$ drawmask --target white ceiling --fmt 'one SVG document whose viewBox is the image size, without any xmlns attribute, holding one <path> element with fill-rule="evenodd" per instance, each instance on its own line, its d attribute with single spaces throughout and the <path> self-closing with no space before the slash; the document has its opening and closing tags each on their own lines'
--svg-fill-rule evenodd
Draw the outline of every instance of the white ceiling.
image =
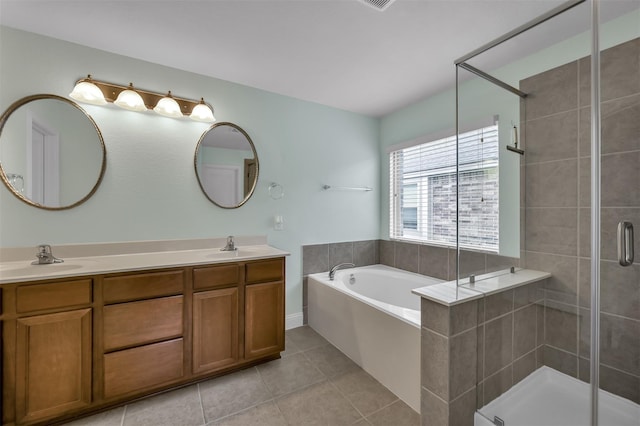
<svg viewBox="0 0 640 426">
<path fill-rule="evenodd" d="M 313 102 L 377 117 L 385 115 L 454 85 L 454 60 L 482 45 L 564 2 L 564 0 L 397 0 L 382 13 L 358 0 L 0 0 L 0 24 L 64 40 Z M 638 4 L 639 0 L 605 0 L 614 3 Z"/>
</svg>

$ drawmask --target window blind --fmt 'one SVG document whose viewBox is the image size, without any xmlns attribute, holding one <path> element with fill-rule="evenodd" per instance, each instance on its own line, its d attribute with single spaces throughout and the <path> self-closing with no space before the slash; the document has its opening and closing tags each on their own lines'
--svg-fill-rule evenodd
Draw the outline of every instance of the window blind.
<svg viewBox="0 0 640 426">
<path fill-rule="evenodd" d="M 390 237 L 396 239 L 411 240 L 456 246 L 456 136 L 441 139 L 390 152 Z M 459 134 L 459 197 L 460 244 L 465 247 L 497 252 L 499 239 L 498 170 L 498 124 Z"/>
</svg>

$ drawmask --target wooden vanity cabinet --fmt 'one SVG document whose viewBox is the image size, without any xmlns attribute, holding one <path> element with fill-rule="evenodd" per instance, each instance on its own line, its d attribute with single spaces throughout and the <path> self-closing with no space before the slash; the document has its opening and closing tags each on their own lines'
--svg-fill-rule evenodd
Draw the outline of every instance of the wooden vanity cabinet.
<svg viewBox="0 0 640 426">
<path fill-rule="evenodd" d="M 146 271 L 96 275 L 87 277 L 4 284 L 0 288 L 3 394 L 2 423 L 10 425 L 38 425 L 55 423 L 127 403 L 131 400 L 276 358 L 284 348 L 284 258 L 264 259 Z"/>
<path fill-rule="evenodd" d="M 11 401 L 16 405 L 4 408 L 3 421 L 11 414 L 17 424 L 39 422 L 89 407 L 92 402 L 92 279 L 74 280 L 12 286 L 3 289 L 3 293 L 10 293 L 10 300 L 6 301 L 3 311 L 3 376 L 10 371 L 16 372 L 9 378 L 3 377 L 3 388 L 9 383 L 14 396 L 4 394 L 4 402 Z"/>
<path fill-rule="evenodd" d="M 270 259 L 246 264 L 245 311 L 245 338 L 244 351 L 246 359 L 252 359 L 278 353 L 284 350 L 284 286 L 285 268 L 284 259 Z"/>
<path fill-rule="evenodd" d="M 209 373 L 237 364 L 240 360 L 239 336 L 240 306 L 241 289 L 243 285 L 243 277 L 241 264 L 227 264 L 193 269 L 193 316 L 192 327 L 193 333 L 192 366 L 193 374 L 197 375 Z"/>
<path fill-rule="evenodd" d="M 111 399 L 134 393 L 148 391 L 184 378 L 184 364 L 183 360 L 184 348 L 184 269 L 157 272 L 127 274 L 104 278 L 102 288 L 104 303 L 102 310 L 102 342 L 103 394 L 105 399 Z"/>
</svg>

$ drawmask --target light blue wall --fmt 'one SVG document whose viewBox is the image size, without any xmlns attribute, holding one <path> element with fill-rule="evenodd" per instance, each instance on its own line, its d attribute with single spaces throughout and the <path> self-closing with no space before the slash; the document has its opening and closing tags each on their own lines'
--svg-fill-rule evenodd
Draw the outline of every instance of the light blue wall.
<svg viewBox="0 0 640 426">
<path fill-rule="evenodd" d="M 0 31 L 0 110 L 4 110 L 15 100 L 32 94 L 47 93 L 67 96 L 77 79 L 91 73 L 95 79 L 124 84 L 133 81 L 139 88 L 162 92 L 170 89 L 177 96 L 195 99 L 203 97 L 214 106 L 217 120 L 233 122 L 243 128 L 255 143 L 260 162 L 260 176 L 255 194 L 241 209 L 224 210 L 209 202 L 199 188 L 193 167 L 196 144 L 208 125 L 191 121 L 165 118 L 153 113 L 134 113 L 114 107 L 81 105 L 94 119 L 102 132 L 107 151 L 107 167 L 103 182 L 92 198 L 78 208 L 62 211 L 46 211 L 26 205 L 13 196 L 4 185 L 0 185 L 0 247 L 34 246 L 40 243 L 60 244 L 218 237 L 229 235 L 267 235 L 269 244 L 292 253 L 287 262 L 287 315 L 302 312 L 301 246 L 306 244 L 373 239 L 379 238 L 379 177 L 378 120 L 356 114 L 81 46 L 3 27 Z M 323 183 L 348 186 L 363 185 L 374 187 L 373 192 L 358 194 L 320 191 Z M 284 186 L 285 196 L 279 200 L 270 199 L 267 188 L 272 181 Z M 285 230 L 273 231 L 273 218 L 276 214 L 284 216 Z"/>
<path fill-rule="evenodd" d="M 306 244 L 388 238 L 388 159 L 386 151 L 390 145 L 454 127 L 454 91 L 446 91 L 379 120 L 89 48 L 7 28 L 0 27 L 0 110 L 4 110 L 15 100 L 35 93 L 48 93 L 67 96 L 76 80 L 91 72 L 96 79 L 125 84 L 131 81 L 141 88 L 157 91 L 171 90 L 178 96 L 197 99 L 202 96 L 214 106 L 218 121 L 231 121 L 244 128 L 254 141 L 260 160 L 260 176 L 255 195 L 239 210 L 224 210 L 210 203 L 200 191 L 193 168 L 193 157 L 197 141 L 208 126 L 186 120 L 169 119 L 150 113 L 133 113 L 113 107 L 82 106 L 93 117 L 103 133 L 107 150 L 107 168 L 102 185 L 91 199 L 77 208 L 59 212 L 36 209 L 21 202 L 0 184 L 0 247 L 34 246 L 40 243 L 58 244 L 217 237 L 229 235 L 267 235 L 270 244 L 291 252 L 287 265 L 287 315 L 302 312 L 301 246 Z M 495 75 L 510 82 L 588 54 L 584 38 L 572 39 L 497 71 Z M 640 36 L 640 14 L 637 10 L 603 29 L 603 48 Z M 322 184 L 374 187 L 372 192 L 325 192 L 320 189 Z M 267 188 L 272 181 L 284 185 L 285 197 L 279 200 L 269 198 Z M 284 215 L 285 231 L 273 231 L 273 217 Z M 451 87 L 455 84 L 452 64 Z"/>
</svg>

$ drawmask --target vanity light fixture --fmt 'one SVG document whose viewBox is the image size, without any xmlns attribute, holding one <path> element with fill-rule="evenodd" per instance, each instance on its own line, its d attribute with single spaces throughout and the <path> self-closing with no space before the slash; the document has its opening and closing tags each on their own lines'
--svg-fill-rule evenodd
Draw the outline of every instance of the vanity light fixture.
<svg viewBox="0 0 640 426">
<path fill-rule="evenodd" d="M 130 83 L 127 89 L 124 90 L 119 93 L 116 99 L 113 103 L 118 106 L 124 109 L 141 112 L 148 109 L 145 104 L 141 96 L 135 89 L 132 83 Z"/>
<path fill-rule="evenodd" d="M 203 98 L 198 101 L 173 96 L 170 91 L 166 95 L 134 88 L 132 83 L 127 86 L 95 80 L 89 77 L 78 80 L 73 90 L 69 96 L 77 101 L 97 105 L 104 105 L 108 103 L 113 103 L 128 110 L 141 111 L 153 110 L 161 115 L 170 117 L 179 118 L 187 116 L 196 121 L 211 123 L 215 121 L 211 106 L 205 102 Z"/>
<path fill-rule="evenodd" d="M 178 104 L 172 96 L 170 90 L 166 97 L 161 98 L 153 109 L 158 114 L 169 117 L 178 118 L 183 117 L 183 115 Z"/>
<path fill-rule="evenodd" d="M 205 104 L 204 100 L 205 99 L 201 98 L 200 103 L 193 108 L 192 112 L 189 117 L 194 121 L 205 122 L 215 122 L 215 117 L 213 116 L 213 112 L 209 106 Z"/>
<path fill-rule="evenodd" d="M 98 86 L 95 85 L 89 74 L 86 79 L 79 80 L 72 91 L 69 96 L 74 99 L 81 102 L 97 105 L 103 105 L 107 104 L 107 100 L 105 99 L 104 95 Z"/>
</svg>

